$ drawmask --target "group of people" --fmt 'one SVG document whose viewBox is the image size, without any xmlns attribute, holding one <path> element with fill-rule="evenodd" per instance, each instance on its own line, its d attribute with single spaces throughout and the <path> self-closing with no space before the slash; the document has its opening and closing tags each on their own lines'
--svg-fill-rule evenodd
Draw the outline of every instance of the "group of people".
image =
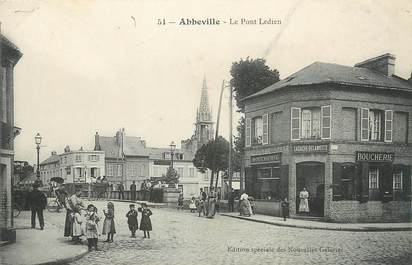
<svg viewBox="0 0 412 265">
<path fill-rule="evenodd" d="M 81 191 L 77 189 L 76 193 L 66 199 L 65 206 L 67 211 L 66 214 L 64 237 L 71 237 L 75 243 L 81 243 L 81 237 L 85 236 L 87 238 L 89 250 L 93 249 L 97 250 L 97 243 L 102 219 L 98 212 L 96 205 L 90 204 L 85 207 L 80 197 Z M 144 238 L 150 238 L 150 232 L 152 228 L 150 217 L 153 214 L 146 204 L 143 202 L 136 212 L 134 203 L 129 205 L 129 210 L 126 215 L 127 219 L 127 223 L 132 237 L 136 237 L 136 232 L 139 228 L 138 223 L 138 212 L 141 212 L 140 230 L 144 231 Z M 107 202 L 107 209 L 103 209 L 104 219 L 102 226 L 102 234 L 107 236 L 106 242 L 113 242 L 113 238 L 116 233 L 115 220 L 115 211 L 113 202 Z"/>
</svg>

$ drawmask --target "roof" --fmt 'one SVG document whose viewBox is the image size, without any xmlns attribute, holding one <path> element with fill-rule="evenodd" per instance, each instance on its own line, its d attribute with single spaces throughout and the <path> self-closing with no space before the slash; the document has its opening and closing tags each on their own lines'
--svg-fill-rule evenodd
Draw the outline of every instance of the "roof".
<svg viewBox="0 0 412 265">
<path fill-rule="evenodd" d="M 43 165 L 55 163 L 60 161 L 60 157 L 57 155 L 51 155 L 51 156 L 39 164 L 42 165 Z"/>
<path fill-rule="evenodd" d="M 402 90 L 412 92 L 412 84 L 406 80 L 395 75 L 389 77 L 379 72 L 370 69 L 358 67 L 353 67 L 329 63 L 315 62 L 284 79 L 279 81 L 268 87 L 256 93 L 244 98 L 243 100 L 272 92 L 287 87 L 331 83 L 347 85 L 352 85 L 387 89 Z"/>
<path fill-rule="evenodd" d="M 165 159 L 164 153 L 170 153 L 170 149 L 166 148 L 162 148 L 146 147 L 145 146 L 140 137 L 125 136 L 125 144 L 123 148 L 123 152 L 125 156 L 134 156 L 147 157 L 150 159 Z M 111 137 L 99 136 L 99 142 L 101 150 L 105 151 L 106 158 L 121 158 L 121 147 L 116 144 L 116 137 Z M 177 149 L 174 153 L 184 153 L 184 161 L 193 160 L 194 156 L 191 151 Z"/>
<path fill-rule="evenodd" d="M 101 150 L 105 151 L 105 154 L 106 158 L 120 158 L 120 146 L 116 144 L 116 142 L 115 137 L 111 137 L 101 136 L 99 138 L 99 142 L 101 149 Z"/>
<path fill-rule="evenodd" d="M 19 48 L 12 42 L 6 37 L 2 34 L 1 35 L 1 44 L 7 47 L 12 50 L 16 56 L 18 60 L 22 55 L 22 54 Z"/>
</svg>

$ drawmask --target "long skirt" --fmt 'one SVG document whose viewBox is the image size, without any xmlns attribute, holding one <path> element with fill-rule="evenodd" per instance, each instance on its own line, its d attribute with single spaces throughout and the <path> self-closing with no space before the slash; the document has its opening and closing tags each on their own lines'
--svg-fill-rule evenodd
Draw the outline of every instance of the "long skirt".
<svg viewBox="0 0 412 265">
<path fill-rule="evenodd" d="M 214 200 L 210 200 L 212 201 L 209 201 L 208 205 L 208 209 L 207 216 L 209 218 L 213 218 L 215 214 L 215 210 L 216 202 Z"/>
<path fill-rule="evenodd" d="M 240 208 L 241 212 L 242 215 L 249 216 L 251 215 L 250 206 L 250 202 L 247 200 L 242 200 L 240 204 Z"/>
<path fill-rule="evenodd" d="M 103 229 L 102 234 L 104 235 L 110 233 L 114 234 L 115 232 L 116 234 L 115 223 L 113 218 L 105 218 L 103 225 Z"/>
<path fill-rule="evenodd" d="M 302 198 L 301 200 L 300 198 L 299 211 L 300 212 L 305 212 L 309 213 L 309 208 L 308 199 L 306 199 Z"/>
<path fill-rule="evenodd" d="M 147 231 L 152 231 L 152 226 L 151 222 L 150 217 L 146 216 L 142 216 L 140 226 L 140 230 Z"/>
<path fill-rule="evenodd" d="M 73 236 L 72 230 L 72 215 L 73 211 L 69 210 L 67 210 L 66 213 L 65 225 L 64 230 L 64 236 L 66 237 Z"/>
</svg>

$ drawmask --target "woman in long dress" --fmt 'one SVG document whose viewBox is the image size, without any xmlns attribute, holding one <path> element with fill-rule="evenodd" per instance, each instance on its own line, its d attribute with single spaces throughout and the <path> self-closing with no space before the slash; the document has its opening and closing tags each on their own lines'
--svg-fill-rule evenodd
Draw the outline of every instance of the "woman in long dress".
<svg viewBox="0 0 412 265">
<path fill-rule="evenodd" d="M 84 209 L 83 201 L 80 198 L 81 194 L 81 190 L 76 190 L 75 194 L 67 198 L 66 199 L 66 204 L 65 202 L 66 210 L 66 215 L 65 224 L 64 235 L 65 237 L 69 237 L 69 236 L 73 237 L 73 224 L 75 211 L 76 208 Z"/>
<path fill-rule="evenodd" d="M 309 215 L 309 206 L 308 202 L 309 194 L 305 187 L 299 194 L 300 201 L 299 208 L 299 212 L 304 214 Z"/>
<path fill-rule="evenodd" d="M 216 192 L 215 192 L 213 187 L 211 187 L 210 190 L 208 198 L 208 205 L 207 218 L 213 218 L 215 214 L 215 210 L 216 198 L 217 197 Z"/>
<path fill-rule="evenodd" d="M 246 216 L 250 216 L 251 214 L 251 207 L 250 203 L 248 199 L 248 193 L 247 195 L 244 191 L 240 198 L 240 215 Z"/>
</svg>

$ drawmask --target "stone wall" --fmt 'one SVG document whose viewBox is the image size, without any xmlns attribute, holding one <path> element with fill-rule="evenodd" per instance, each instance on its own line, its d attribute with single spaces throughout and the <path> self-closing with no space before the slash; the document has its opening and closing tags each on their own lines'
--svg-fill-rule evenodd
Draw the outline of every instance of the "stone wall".
<svg viewBox="0 0 412 265">
<path fill-rule="evenodd" d="M 374 222 L 411 222 L 411 202 L 403 201 L 379 202 L 381 201 L 370 201 L 363 203 L 356 201 L 332 201 L 330 204 L 329 220 L 335 222 Z"/>
</svg>

